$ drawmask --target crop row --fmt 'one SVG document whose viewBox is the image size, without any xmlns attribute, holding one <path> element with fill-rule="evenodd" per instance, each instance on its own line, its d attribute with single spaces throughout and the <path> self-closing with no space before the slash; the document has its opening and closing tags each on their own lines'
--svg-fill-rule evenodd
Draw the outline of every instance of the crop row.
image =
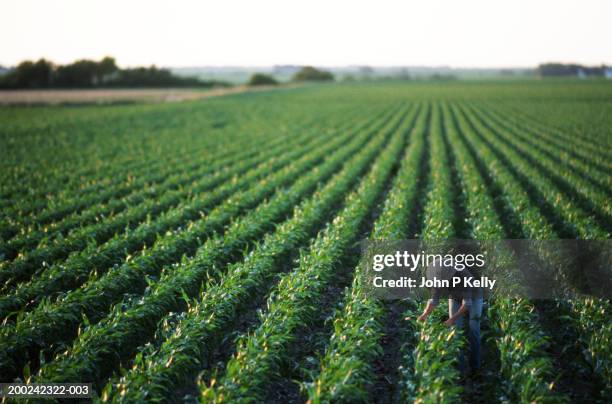
<svg viewBox="0 0 612 404">
<path fill-rule="evenodd" d="M 584 173 L 576 173 L 574 169 L 558 162 L 542 151 L 538 146 L 518 137 L 513 133 L 508 133 L 497 121 L 485 118 L 477 111 L 470 109 L 471 113 L 488 129 L 495 132 L 498 140 L 502 141 L 503 145 L 517 154 L 512 155 L 511 159 L 516 160 L 513 156 L 521 156 L 531 167 L 539 172 L 540 176 L 544 176 L 565 194 L 579 205 L 586 214 L 596 219 L 598 223 L 605 225 L 612 221 L 612 208 L 610 204 L 608 195 L 584 179 Z"/>
<path fill-rule="evenodd" d="M 34 250 L 29 254 L 10 264 L 4 263 L 1 279 L 5 281 L 10 278 L 25 279 L 36 267 L 47 266 L 55 260 L 66 256 L 73 251 L 81 250 L 90 244 L 92 239 L 99 243 L 108 239 L 128 225 L 134 227 L 144 219 L 150 219 L 160 213 L 180 203 L 185 203 L 184 199 L 197 197 L 199 193 L 211 189 L 237 176 L 242 175 L 248 170 L 263 162 L 271 163 L 268 159 L 284 147 L 297 145 L 306 141 L 323 143 L 319 136 L 311 136 L 309 140 L 298 137 L 293 140 L 274 147 L 271 144 L 268 150 L 245 160 L 237 160 L 236 164 L 214 172 L 214 174 L 200 179 L 201 172 L 193 174 L 198 180 L 186 189 L 179 188 L 178 190 L 164 194 L 160 201 L 150 197 L 142 204 L 134 206 L 122 214 L 83 228 L 66 238 L 60 238 L 57 243 Z M 249 185 L 247 181 L 234 179 L 229 188 L 238 189 Z M 289 161 L 295 155 L 296 151 L 291 151 L 290 156 L 272 160 L 277 165 L 271 169 L 280 167 L 282 161 Z M 126 255 L 133 251 L 126 251 Z"/>
<path fill-rule="evenodd" d="M 371 366 L 373 359 L 381 354 L 382 350 L 379 345 L 382 334 L 382 326 L 381 321 L 383 313 L 380 302 L 366 294 L 361 283 L 362 261 L 355 269 L 351 288 L 345 294 L 343 308 L 336 313 L 333 320 L 333 332 L 320 363 L 319 372 L 314 380 L 304 386 L 310 402 L 347 401 L 359 399 L 363 400 L 368 397 L 367 387 L 377 378 Z M 420 112 L 410 137 L 410 144 L 407 149 L 380 216 L 374 225 L 371 235 L 372 239 L 401 239 L 404 234 L 417 198 L 417 179 L 421 174 L 429 107 Z"/>
<path fill-rule="evenodd" d="M 610 300 L 593 298 L 546 301 L 495 296 L 485 302 L 482 379 L 461 376 L 457 358 L 469 350 L 461 329 L 440 324 L 446 316 L 446 301 L 424 322 L 417 321 L 419 300 L 383 301 L 364 283 L 365 259 L 357 262 L 356 243 L 369 228 L 371 239 L 388 241 L 416 237 L 433 241 L 462 238 L 481 240 L 522 239 L 609 239 L 612 229 L 610 152 L 605 149 L 607 129 L 587 120 L 605 109 L 593 103 L 593 112 L 563 116 L 576 102 L 489 100 L 467 93 L 463 99 L 423 100 L 420 87 L 343 86 L 306 87 L 295 92 L 260 93 L 195 103 L 98 110 L 40 112 L 40 120 L 28 120 L 36 111 L 16 111 L 0 140 L 7 147 L 6 176 L 0 182 L 0 380 L 20 378 L 35 382 L 93 382 L 98 400 L 118 402 L 178 401 L 189 393 L 204 402 L 244 402 L 306 399 L 310 402 L 459 402 L 477 394 L 480 401 L 533 402 L 604 401 L 612 392 Z M 541 249 L 535 244 L 533 257 L 551 264 L 550 273 L 535 267 L 522 275 L 548 280 L 552 287 L 578 295 L 593 283 L 573 267 L 566 252 Z M 532 286 L 527 280 L 506 278 L 504 285 L 513 297 Z M 516 268 L 512 249 L 507 249 L 495 269 Z M 529 110 L 547 112 L 539 118 Z"/>
<path fill-rule="evenodd" d="M 435 313 L 423 322 L 416 322 L 417 311 L 411 310 L 404 314 L 407 319 L 418 324 L 413 325 L 418 332 L 418 339 L 411 358 L 409 353 L 402 362 L 405 368 L 414 365 L 414 374 L 405 371 L 401 373 L 404 378 L 408 375 L 409 379 L 400 379 L 401 395 L 408 399 L 412 398 L 421 402 L 457 402 L 462 392 L 459 369 L 456 365 L 461 354 L 464 341 L 456 327 L 451 329 L 440 323 Z M 458 220 L 455 214 L 455 200 L 451 160 L 444 139 L 444 130 L 440 107 L 437 105 L 433 110 L 430 131 L 430 187 L 424 211 L 422 239 L 435 241 L 462 237 L 456 224 Z M 446 310 L 441 303 L 436 311 L 443 314 Z"/>
<path fill-rule="evenodd" d="M 547 339 L 539 328 L 537 319 L 533 314 L 533 308 L 527 300 L 498 297 L 490 302 L 491 323 L 496 331 L 497 348 L 500 354 L 501 371 L 508 382 L 504 394 L 514 400 L 531 401 L 550 401 L 561 398 L 552 390 L 553 368 L 551 359 L 546 353 Z M 516 234 L 507 234 L 499 217 L 489 186 L 482 176 L 483 169 L 477 165 L 476 158 L 464 135 L 471 132 L 464 118 L 444 105 L 445 125 L 449 140 L 457 159 L 457 169 L 460 177 L 465 198 L 471 237 L 478 240 L 497 240 L 520 236 Z M 513 178 L 505 171 L 495 170 L 488 166 L 489 171 L 497 182 L 511 188 L 508 197 L 512 199 L 514 209 L 525 209 L 525 216 L 538 216 L 537 210 L 526 208 L 525 194 Z M 496 164 L 496 160 L 483 160 L 487 164 Z M 521 287 L 518 281 L 515 287 Z"/>
<path fill-rule="evenodd" d="M 134 204 L 130 197 L 139 197 L 143 188 L 153 188 L 153 191 L 160 192 L 165 188 L 163 182 L 169 182 L 168 177 L 183 175 L 184 182 L 170 182 L 175 186 L 185 183 L 206 173 L 210 173 L 224 165 L 238 162 L 242 159 L 254 156 L 261 151 L 263 146 L 245 147 L 252 141 L 249 136 L 226 148 L 227 151 L 214 154 L 214 159 L 209 158 L 215 150 L 198 150 L 196 161 L 187 165 L 183 162 L 194 160 L 179 155 L 177 166 L 169 165 L 161 159 L 162 170 L 157 175 L 154 167 L 148 167 L 144 175 L 140 175 L 136 172 L 124 170 L 120 177 L 119 181 L 125 181 L 125 173 L 129 173 L 128 182 L 117 184 L 110 184 L 107 189 L 100 192 L 96 192 L 86 197 L 81 192 L 71 195 L 69 200 L 55 200 L 49 209 L 31 218 L 31 223 L 43 228 L 36 232 L 42 235 L 61 232 L 71 229 L 76 224 L 82 225 L 91 222 L 101 215 L 105 215 L 109 212 L 115 214 Z M 279 144 L 283 136 L 279 138 L 278 134 L 274 135 L 261 136 L 263 145 L 267 143 L 269 147 Z M 71 213 L 68 225 L 57 226 L 49 226 L 50 222 L 56 225 L 58 220 L 64 219 L 67 213 Z M 99 204 L 125 197 L 125 200 L 117 201 L 106 206 L 95 206 Z M 9 215 L 24 220 L 22 212 Z M 303 128 L 313 129 L 305 125 L 301 128 L 293 128 L 298 133 L 303 132 Z M 86 207 L 94 205 L 94 209 L 81 212 L 81 207 Z M 23 222 L 18 225 L 23 230 L 27 223 Z M 34 238 L 28 245 L 41 239 Z M 295 136 L 293 129 L 288 136 Z M 23 210 L 22 203 L 18 209 Z"/>
<path fill-rule="evenodd" d="M 52 195 L 54 199 L 73 191 L 96 192 L 107 187 L 113 187 L 121 182 L 116 182 L 126 171 L 137 173 L 148 167 L 154 167 L 165 159 L 149 159 L 147 154 L 135 153 L 141 146 L 142 137 L 154 133 L 158 139 L 173 139 L 168 143 L 154 143 L 153 149 L 147 150 L 154 156 L 159 155 L 163 158 L 162 147 L 176 152 L 167 154 L 187 159 L 208 148 L 216 154 L 227 149 L 229 144 L 218 140 L 237 132 L 234 140 L 239 141 L 244 135 L 244 129 L 266 122 L 249 119 L 233 120 L 219 132 L 218 130 L 208 130 L 205 125 L 197 127 L 193 124 L 192 129 L 201 131 L 203 126 L 210 133 L 207 137 L 176 136 L 176 130 L 185 132 L 184 122 L 173 122 L 181 119 L 177 115 L 161 118 L 150 114 L 144 115 L 134 115 L 128 119 L 110 120 L 101 114 L 84 114 L 81 109 L 79 120 L 85 119 L 88 125 L 77 124 L 73 122 L 59 121 L 55 126 L 44 128 L 26 128 L 24 124 L 20 129 L 25 132 L 18 135 L 38 140 L 36 146 L 42 145 L 50 139 L 52 144 L 67 143 L 67 148 L 74 147 L 73 142 L 78 142 L 79 138 L 91 136 L 90 132 L 102 137 L 108 137 L 109 123 L 115 128 L 124 124 L 129 125 L 131 129 L 121 146 L 128 148 L 131 153 L 117 153 L 117 144 L 105 143 L 96 148 L 96 156 L 95 165 L 88 164 L 92 156 L 85 160 L 83 154 L 62 153 L 62 164 L 42 178 L 43 182 L 34 184 L 34 188 L 18 187 L 18 181 L 13 181 L 14 187 L 3 186 L 2 199 L 18 198 L 25 199 L 39 196 Z M 206 117 L 201 115 L 189 117 L 191 121 L 202 123 L 200 117 L 206 122 Z M 29 176 L 39 175 L 38 167 L 32 166 Z M 44 157 L 48 156 L 49 149 L 42 147 Z M 49 165 L 46 160 L 41 159 L 40 163 L 44 167 Z M 69 130 L 74 131 L 69 137 L 64 134 Z M 29 123 L 40 123 L 40 115 L 38 121 Z M 40 151 L 37 147 L 32 152 Z M 56 114 L 57 119 L 62 114 Z M 70 157 L 76 157 L 71 162 Z"/>
<path fill-rule="evenodd" d="M 356 190 L 347 196 L 344 209 L 336 216 L 331 224 L 313 240 L 308 251 L 301 255 L 298 266 L 282 278 L 266 302 L 266 311 L 260 317 L 260 326 L 251 333 L 241 336 L 236 347 L 236 353 L 225 365 L 225 374 L 211 381 L 209 385 L 202 384 L 202 399 L 206 401 L 227 402 L 245 401 L 251 399 L 265 400 L 266 387 L 270 382 L 288 376 L 282 374 L 283 363 L 288 360 L 296 362 L 296 344 L 301 333 L 307 332 L 320 314 L 320 303 L 332 279 L 337 278 L 341 260 L 358 240 L 360 229 L 379 196 L 383 191 L 388 178 L 402 153 L 410 127 L 415 123 L 412 115 L 396 132 L 393 139 Z"/>
<path fill-rule="evenodd" d="M 151 250 L 119 267 L 113 269 L 103 276 L 68 293 L 65 297 L 51 304 L 43 304 L 16 323 L 14 329 L 5 329 L 0 336 L 0 346 L 4 336 L 7 340 L 6 346 L 14 348 L 14 356 L 24 351 L 27 346 L 36 351 L 43 349 L 50 351 L 59 343 L 70 340 L 75 334 L 84 315 L 93 323 L 102 318 L 110 305 L 120 300 L 125 294 L 142 292 L 150 281 L 162 288 L 172 284 L 154 281 L 163 267 L 179 261 L 182 255 L 192 255 L 201 243 L 215 230 L 219 230 L 239 214 L 253 208 L 278 188 L 292 182 L 298 174 L 312 168 L 344 140 L 340 137 L 314 155 L 305 156 L 274 174 L 261 180 L 251 188 L 231 197 L 200 220 L 195 221 L 179 231 L 167 234 L 158 240 Z M 234 243 L 231 249 L 229 243 L 213 251 L 218 259 L 234 256 L 252 241 L 256 235 L 273 225 L 269 214 L 257 221 L 259 227 L 252 226 L 246 219 L 236 222 Z M 287 204 L 299 195 L 294 193 L 284 198 L 278 197 L 279 202 L 268 209 L 278 214 L 285 212 L 279 208 L 287 208 Z M 371 133 L 365 130 L 362 135 L 355 138 L 343 152 L 349 153 L 362 145 Z M 319 173 L 315 171 L 308 178 L 310 182 L 301 181 L 301 192 L 306 193 L 316 185 Z M 178 271 L 178 267 L 169 268 L 168 275 L 189 275 L 189 271 Z M 208 245 L 220 246 L 222 237 L 218 236 L 207 241 Z M 12 365 L 8 354 L 0 362 L 0 367 Z M 247 217 L 252 218 L 261 209 L 255 209 Z M 21 357 L 17 363 L 25 364 L 27 358 Z M 203 278 L 210 269 L 206 267 L 206 272 L 200 274 Z M 149 296 L 158 297 L 154 292 Z M 199 262 L 195 259 L 188 262 Z"/>
<path fill-rule="evenodd" d="M 171 191 L 188 195 L 204 191 L 196 186 L 203 176 L 213 186 L 242 173 L 270 157 L 281 151 L 283 147 L 296 145 L 306 140 L 300 137 L 291 137 L 289 142 L 281 137 L 276 141 L 271 142 L 264 151 L 257 149 L 243 153 L 235 153 L 228 158 L 223 158 L 212 160 L 205 158 L 187 168 L 183 174 L 178 173 L 164 178 L 161 182 L 156 184 L 158 179 L 149 177 L 142 179 L 135 192 L 123 198 L 115 199 L 116 194 L 108 204 L 95 205 L 60 222 L 12 239 L 4 246 L 0 247 L 6 258 L 13 259 L 20 250 L 24 252 L 20 258 L 27 259 L 24 253 L 37 247 L 45 247 L 38 244 L 41 240 L 50 234 L 61 242 L 66 242 L 65 231 L 79 227 L 80 234 L 91 234 L 97 243 L 104 241 L 118 230 L 126 226 L 121 221 L 115 226 L 109 226 L 109 222 L 127 209 L 133 211 L 143 210 L 140 206 L 164 196 L 164 192 Z M 61 247 L 57 249 L 66 255 L 75 249 Z M 46 255 L 47 260 L 54 260 L 54 255 Z M 47 245 L 52 245 L 52 241 L 46 241 Z M 129 221 L 134 224 L 134 219 Z M 68 238 L 74 235 L 70 234 Z"/>
<path fill-rule="evenodd" d="M 155 241 L 158 234 L 166 233 L 200 217 L 202 213 L 208 211 L 234 193 L 246 188 L 259 179 L 263 178 L 286 165 L 301 155 L 322 146 L 318 143 L 327 143 L 318 138 L 314 139 L 319 139 L 306 148 L 299 148 L 286 153 L 282 157 L 267 160 L 240 177 L 206 193 L 195 193 L 195 197 L 183 203 L 163 214 L 155 221 L 147 221 L 136 228 L 116 238 L 94 250 L 86 249 L 77 254 L 73 254 L 63 263 L 52 266 L 28 283 L 21 284 L 13 293 L 0 298 L 0 317 L 6 316 L 10 311 L 16 310 L 28 302 L 30 305 L 44 297 L 62 291 L 72 289 L 79 286 L 92 275 L 92 268 L 95 268 L 95 277 L 100 276 L 110 267 L 121 262 L 126 255 L 132 254 L 140 248 Z M 274 148 L 269 151 L 275 153 Z"/>
<path fill-rule="evenodd" d="M 207 148 L 203 147 L 190 151 L 186 154 L 163 156 L 157 161 L 146 168 L 146 178 L 142 178 L 141 172 L 132 170 L 131 167 L 123 167 L 115 173 L 108 173 L 111 179 L 98 184 L 87 185 L 79 189 L 52 197 L 31 195 L 31 200 L 22 196 L 12 196 L 12 200 L 19 198 L 20 202 L 2 210 L 5 215 L 11 219 L 13 226 L 18 226 L 22 232 L 29 227 L 41 227 L 59 220 L 69 214 L 79 213 L 81 209 L 96 203 L 103 203 L 111 199 L 122 197 L 137 189 L 141 188 L 149 182 L 160 182 L 172 174 L 187 161 L 192 162 L 188 168 L 194 169 L 201 166 L 201 162 L 197 161 L 198 157 L 209 157 Z M 88 183 L 88 179 L 83 179 L 84 183 Z M 130 177 L 139 179 L 131 181 Z M 58 183 L 55 188 L 60 188 Z"/>
<path fill-rule="evenodd" d="M 612 337 L 609 322 L 604 318 L 610 309 L 609 301 L 598 299 L 576 299 L 571 301 L 569 309 L 572 314 L 570 317 L 580 318 L 579 329 L 579 336 L 590 356 L 594 371 L 603 380 L 607 380 L 606 385 L 610 390 L 609 376 L 612 368 L 612 359 L 609 354 L 599 354 L 607 352 L 607 344 Z M 572 236 L 587 239 L 602 239 L 606 233 L 598 224 L 591 222 L 589 226 L 584 226 L 582 216 L 576 213 L 576 209 L 571 200 L 564 203 L 559 203 L 560 190 L 539 185 L 541 180 L 541 174 L 534 173 L 530 180 L 535 182 L 543 193 L 543 197 L 552 207 L 556 216 L 562 218 L 572 225 Z M 536 238 L 532 235 L 538 232 L 541 239 L 556 239 L 560 237 L 559 231 L 552 226 L 541 223 L 536 227 L 532 221 L 526 220 L 521 217 L 522 210 L 516 210 L 516 215 L 521 218 L 521 222 L 528 236 Z M 555 257 L 557 262 L 563 262 L 565 257 L 559 257 Z M 575 276 L 575 273 L 561 275 L 568 276 Z M 540 222 L 546 222 L 543 217 Z M 563 269 L 563 264 L 558 266 Z M 564 304 L 561 300 L 558 304 Z"/>
<path fill-rule="evenodd" d="M 538 119 L 514 106 L 506 106 L 502 107 L 494 104 L 488 104 L 487 107 L 491 110 L 499 111 L 503 114 L 510 114 L 514 121 L 518 122 L 523 129 L 539 131 L 544 134 L 546 138 L 558 142 L 562 142 L 573 147 L 574 151 L 584 155 L 590 160 L 592 164 L 601 165 L 609 171 L 612 167 L 610 160 L 610 155 L 608 151 L 601 148 L 594 142 L 592 137 L 574 131 L 571 133 L 566 130 L 552 127 L 550 124 L 544 124 Z M 559 116 L 559 119 L 567 119 L 567 116 Z"/>
<path fill-rule="evenodd" d="M 579 155 L 579 150 L 574 146 L 561 141 L 553 136 L 544 136 L 541 131 L 524 130 L 516 120 L 506 116 L 501 116 L 497 113 L 485 108 L 477 107 L 484 115 L 483 119 L 496 121 L 498 125 L 511 132 L 513 136 L 529 145 L 531 145 L 559 164 L 567 165 L 568 168 L 574 170 L 583 176 L 585 180 L 609 194 L 612 186 L 612 179 L 609 172 L 601 169 L 598 165 L 594 164 L 593 159 L 583 153 Z"/>
<path fill-rule="evenodd" d="M 118 360 L 131 357 L 138 346 L 145 343 L 153 334 L 158 323 L 170 312 L 183 311 L 188 307 L 186 299 L 195 297 L 204 282 L 204 294 L 213 288 L 215 279 L 230 279 L 222 274 L 238 275 L 234 265 L 223 271 L 227 264 L 237 259 L 242 251 L 251 244 L 251 240 L 260 237 L 275 228 L 275 224 L 289 215 L 300 200 L 315 190 L 319 182 L 326 179 L 339 169 L 347 158 L 361 149 L 358 153 L 362 169 L 366 167 L 370 159 L 374 158 L 388 137 L 388 127 L 393 121 L 367 147 L 363 147 L 365 141 L 370 139 L 372 132 L 367 130 L 362 133 L 350 144 L 332 154 L 325 163 L 301 177 L 289 188 L 278 192 L 268 201 L 233 223 L 222 236 L 216 236 L 207 240 L 192 258 L 162 275 L 159 281 L 152 285 L 142 299 L 129 305 L 126 309 L 115 310 L 103 321 L 83 332 L 68 351 L 40 370 L 42 380 L 58 380 L 66 378 L 88 379 L 102 384 L 109 371 L 118 366 Z M 229 298 L 231 289 L 221 287 L 217 292 Z M 248 284 L 240 284 L 239 291 L 246 291 Z M 294 236 L 287 237 L 287 242 L 302 233 L 297 231 Z M 354 172 L 352 182 L 359 172 Z M 227 306 L 219 304 L 218 310 Z M 255 255 L 254 251 L 247 258 Z M 272 252 L 267 251 L 266 257 Z"/>
<path fill-rule="evenodd" d="M 172 154 L 161 156 L 159 160 L 142 165 L 139 171 L 130 165 L 118 165 L 106 173 L 108 179 L 103 179 L 101 184 L 90 184 L 90 180 L 73 174 L 73 178 L 80 178 L 82 185 L 72 192 L 66 191 L 62 194 L 49 198 L 48 194 L 23 196 L 11 196 L 9 200 L 19 199 L 21 203 L 9 205 L 2 213 L 6 216 L 3 220 L 4 238 L 9 239 L 8 232 L 16 233 L 16 229 L 23 233 L 30 228 L 44 228 L 44 226 L 62 219 L 68 215 L 78 214 L 81 210 L 97 203 L 103 203 L 114 198 L 125 196 L 141 188 L 151 182 L 161 181 L 171 174 L 177 174 L 175 168 L 184 165 L 184 161 L 192 161 L 194 157 L 215 155 L 220 158 L 230 156 L 233 150 L 223 153 L 214 146 L 216 142 L 212 138 L 210 143 L 178 155 Z M 59 180 L 49 179 L 52 188 L 66 189 L 66 185 Z M 203 165 L 198 162 L 190 164 L 191 168 L 196 168 Z M 238 143 L 248 144 L 249 138 L 241 139 Z"/>
<path fill-rule="evenodd" d="M 555 185 L 552 180 L 542 175 L 537 168 L 531 165 L 529 160 L 498 138 L 497 134 L 477 120 L 473 119 L 471 121 L 480 138 L 489 146 L 501 163 L 512 170 L 519 180 L 526 188 L 529 195 L 543 205 L 548 204 L 549 213 L 554 219 L 555 223 L 561 230 L 564 236 L 571 234 L 585 238 L 597 238 L 604 239 L 608 237 L 608 232 L 601 228 L 599 224 L 582 209 L 567 195 Z"/>
<path fill-rule="evenodd" d="M 533 239 L 556 239 L 560 236 L 558 228 L 540 209 L 545 203 L 549 203 L 557 217 L 565 218 L 571 225 L 580 224 L 581 217 L 574 213 L 576 208 L 570 202 L 560 203 L 558 197 L 560 191 L 550 187 L 537 186 L 543 192 L 542 199 L 533 203 L 529 194 L 530 184 L 521 181 L 521 176 L 515 171 L 510 170 L 514 166 L 502 164 L 503 158 L 500 154 L 492 155 L 493 148 L 490 144 L 485 142 L 481 132 L 482 128 L 476 121 L 474 131 L 481 139 L 473 139 L 477 142 L 477 149 L 487 164 L 489 170 L 502 179 L 498 186 L 504 190 L 504 198 L 509 201 L 508 208 L 514 215 L 521 229 L 520 236 Z M 592 310 L 593 320 L 587 321 L 589 310 L 582 308 L 591 305 L 592 300 L 577 299 L 573 301 L 574 312 L 584 320 L 580 330 L 581 338 L 591 352 L 605 352 L 604 345 L 598 345 L 610 338 L 610 331 L 605 322 L 599 322 L 595 319 L 601 319 L 600 311 L 609 311 L 609 303 L 603 300 L 598 300 L 595 304 L 600 310 Z M 596 238 L 601 237 L 602 229 L 594 225 L 595 227 L 575 226 L 572 233 L 573 237 Z M 604 355 L 600 366 L 594 366 L 594 370 L 602 376 L 610 372 L 610 359 Z M 544 259 L 553 259 L 560 264 L 566 257 L 545 256 Z M 538 183 L 541 179 L 539 174 L 535 174 L 530 180 Z M 563 264 L 557 266 L 563 269 Z M 564 277 L 569 274 L 559 274 Z M 475 122 L 471 116 L 471 123 Z M 576 276 L 573 272 L 570 276 Z M 516 163 L 517 159 L 511 162 Z"/>
<path fill-rule="evenodd" d="M 46 214 L 39 215 L 38 220 L 32 220 L 33 224 L 40 225 L 47 223 L 51 220 L 56 220 L 66 214 L 90 205 L 95 202 L 102 202 L 113 196 L 125 195 L 131 189 L 138 189 L 137 187 L 142 185 L 142 177 L 139 173 L 145 174 L 146 179 L 152 178 L 156 168 L 163 167 L 165 172 L 173 172 L 167 170 L 164 161 L 165 157 L 162 155 L 159 161 L 153 161 L 147 164 L 142 164 L 142 170 L 133 170 L 129 164 L 110 167 L 104 174 L 113 179 L 110 183 L 106 180 L 103 188 L 99 190 L 93 189 L 89 193 L 84 189 L 78 189 L 76 194 L 69 194 L 70 201 L 54 198 L 52 203 L 51 210 Z M 178 163 L 191 160 L 190 156 L 200 156 L 203 150 L 205 155 L 214 155 L 216 159 L 224 155 L 228 156 L 236 151 L 243 150 L 253 142 L 253 132 L 262 131 L 251 123 L 248 127 L 240 128 L 240 137 L 236 137 L 235 142 L 218 142 L 222 136 L 213 132 L 211 137 L 202 137 L 206 140 L 204 147 L 196 148 L 195 153 L 191 149 L 188 155 L 176 157 Z M 21 203 L 15 207 L 22 213 L 10 215 L 11 220 L 20 220 L 29 218 L 24 215 L 24 198 L 20 198 Z M 126 181 L 126 173 L 138 179 Z M 292 133 L 294 128 L 288 129 L 284 128 L 283 132 Z M 300 122 L 302 127 L 309 127 L 308 122 Z M 265 141 L 267 135 L 256 135 Z M 46 198 L 39 198 L 34 201 L 46 201 Z M 61 187 L 55 186 L 55 188 L 66 188 L 62 182 Z M 22 222 L 19 226 L 23 232 L 24 227 Z M 114 175 L 112 170 L 120 170 Z M 82 177 L 78 177 L 83 181 L 88 181 Z M 71 178 L 77 177 L 76 172 Z M 173 156 L 170 152 L 168 155 Z"/>
<path fill-rule="evenodd" d="M 334 331 L 321 364 L 320 372 L 315 381 L 307 385 L 310 402 L 347 401 L 367 401 L 371 399 L 372 385 L 377 377 L 371 365 L 383 354 L 381 343 L 385 331 L 381 322 L 385 315 L 385 307 L 372 296 L 367 294 L 362 278 L 357 274 L 341 311 L 334 320 Z M 411 321 L 401 327 L 410 329 L 403 334 L 410 336 L 416 328 L 421 336 L 411 350 L 407 350 L 401 364 L 399 384 L 403 400 L 455 400 L 461 389 L 457 386 L 458 374 L 454 366 L 462 342 L 441 325 L 432 322 L 414 325 L 415 309 L 405 314 Z M 428 129 L 430 144 L 431 187 L 426 208 L 424 237 L 438 238 L 452 236 L 453 220 L 450 190 L 452 186 L 440 130 L 439 110 L 433 108 Z M 419 142 L 406 162 L 397 180 L 399 185 L 392 192 L 372 235 L 376 239 L 401 239 L 405 234 L 409 217 L 416 202 L 416 178 L 411 176 L 420 164 L 420 150 L 424 146 Z M 411 338 L 406 344 L 415 343 L 415 339 Z M 356 271 L 364 270 L 359 266 Z M 429 366 L 434 361 L 436 366 Z"/>
<path fill-rule="evenodd" d="M 25 280 L 37 270 L 45 270 L 47 263 L 51 263 L 67 256 L 72 252 L 83 250 L 93 242 L 103 242 L 125 228 L 133 228 L 146 219 L 155 219 L 162 213 L 189 200 L 190 195 L 198 195 L 203 192 L 214 190 L 218 185 L 228 184 L 214 200 L 221 200 L 229 195 L 232 191 L 248 187 L 250 183 L 244 180 L 229 182 L 232 178 L 243 173 L 257 164 L 272 166 L 268 170 L 273 171 L 294 159 L 302 150 L 297 148 L 281 158 L 261 161 L 260 156 L 244 160 L 226 172 L 222 171 L 213 176 L 203 177 L 186 189 L 179 189 L 167 191 L 158 199 L 150 198 L 141 204 L 132 207 L 118 215 L 90 226 L 84 227 L 53 244 L 36 249 L 14 261 L 6 264 L 0 273 L 0 282 L 4 283 L 5 288 L 15 285 L 19 281 Z M 139 241 L 131 243 L 132 249 L 124 249 L 118 250 L 127 255 L 142 247 L 147 239 L 139 238 L 138 232 L 128 232 L 127 236 Z M 191 213 L 197 215 L 199 210 L 205 211 L 210 208 L 211 203 L 202 205 L 199 209 Z M 149 239 L 159 231 L 166 231 L 173 227 L 163 227 L 149 235 Z M 116 254 L 110 257 L 116 261 L 122 259 L 121 255 Z M 313 146 L 323 143 L 320 138 L 314 137 L 315 141 Z M 307 145 L 306 150 L 312 146 Z M 175 226 L 181 223 L 180 220 Z"/>
</svg>

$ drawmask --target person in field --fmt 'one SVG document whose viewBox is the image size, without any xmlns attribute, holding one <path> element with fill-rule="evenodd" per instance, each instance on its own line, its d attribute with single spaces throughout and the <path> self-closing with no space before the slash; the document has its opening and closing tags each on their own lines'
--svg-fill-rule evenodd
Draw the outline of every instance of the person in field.
<svg viewBox="0 0 612 404">
<path fill-rule="evenodd" d="M 446 267 L 441 264 L 427 268 L 427 279 L 447 280 L 450 285 L 449 287 L 431 287 L 431 295 L 422 314 L 416 320 L 424 321 L 439 303 L 441 297 L 448 298 L 449 318 L 445 321 L 445 325 L 463 328 L 464 318 L 469 318 L 468 336 L 469 346 L 469 364 L 472 372 L 479 372 L 481 363 L 481 349 L 480 322 L 482 314 L 484 301 L 482 288 L 470 287 L 465 286 L 464 278 L 469 278 L 475 275 L 468 269 L 459 270 L 453 267 Z M 459 367 L 463 374 L 467 372 L 465 356 L 463 352 L 459 360 Z M 453 278 L 459 278 L 455 286 L 453 286 Z"/>
</svg>

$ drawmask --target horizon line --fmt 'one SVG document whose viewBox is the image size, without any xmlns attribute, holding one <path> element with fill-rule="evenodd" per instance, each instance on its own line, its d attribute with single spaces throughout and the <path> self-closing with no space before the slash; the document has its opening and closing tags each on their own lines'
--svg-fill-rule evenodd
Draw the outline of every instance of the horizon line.
<svg viewBox="0 0 612 404">
<path fill-rule="evenodd" d="M 248 63 L 242 64 L 194 64 L 178 65 L 153 63 L 133 64 L 123 65 L 116 60 L 118 67 L 125 68 L 131 68 L 153 66 L 170 69 L 209 68 L 230 68 L 247 69 L 251 68 L 255 69 L 285 67 L 295 67 L 312 66 L 322 68 L 360 68 L 387 69 L 391 68 L 434 69 L 467 70 L 495 70 L 512 69 L 523 70 L 536 69 L 539 65 L 553 63 L 557 63 L 567 65 L 577 65 L 598 67 L 603 66 L 612 66 L 612 63 L 604 62 L 592 64 L 566 60 L 562 61 L 553 60 L 540 62 L 536 65 L 462 65 L 440 64 L 376 64 L 360 63 L 338 64 L 296 63 L 249 64 Z M 80 58 L 67 63 L 55 63 L 52 58 L 42 57 L 29 59 L 25 59 L 16 64 L 6 64 L 0 61 L 0 67 L 9 68 L 14 68 L 20 63 L 27 61 L 36 61 L 44 59 L 57 65 L 63 65 L 73 63 L 79 60 L 101 60 L 104 56 L 100 58 Z"/>
</svg>

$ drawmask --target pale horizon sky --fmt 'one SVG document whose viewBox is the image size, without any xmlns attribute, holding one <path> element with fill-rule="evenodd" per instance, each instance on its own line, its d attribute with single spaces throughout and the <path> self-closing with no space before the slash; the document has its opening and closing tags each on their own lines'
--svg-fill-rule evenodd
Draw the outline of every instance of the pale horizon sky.
<svg viewBox="0 0 612 404">
<path fill-rule="evenodd" d="M 61 64 L 84 58 L 99 59 L 107 55 L 114 56 L 121 67 L 153 64 L 169 67 L 214 66 L 266 66 L 284 64 L 327 66 L 365 65 L 382 66 L 527 67 L 550 61 L 573 62 L 591 65 L 612 64 L 612 0 L 419 0 L 383 0 L 369 1 L 311 0 L 307 1 L 277 0 L 168 1 L 116 0 L 0 0 L 0 65 L 11 66 L 23 60 L 45 58 Z"/>
</svg>

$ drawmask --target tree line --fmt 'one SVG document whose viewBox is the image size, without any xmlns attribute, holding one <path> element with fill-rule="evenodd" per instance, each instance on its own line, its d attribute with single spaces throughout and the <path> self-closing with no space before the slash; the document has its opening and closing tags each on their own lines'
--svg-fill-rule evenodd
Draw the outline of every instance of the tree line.
<svg viewBox="0 0 612 404">
<path fill-rule="evenodd" d="M 291 81 L 296 82 L 319 82 L 334 81 L 334 77 L 333 74 L 327 71 L 318 69 L 311 66 L 304 66 L 292 76 Z M 251 86 L 268 85 L 275 85 L 279 83 L 273 76 L 266 74 L 254 73 L 247 84 Z"/>
<path fill-rule="evenodd" d="M 21 62 L 17 67 L 0 77 L 0 88 L 9 89 L 77 88 L 173 87 L 202 87 L 227 86 L 226 83 L 210 80 L 206 81 L 191 77 L 180 77 L 173 74 L 170 70 L 153 66 L 122 69 L 118 67 L 114 58 L 106 57 L 99 61 L 83 59 L 64 65 L 57 65 L 45 59 Z"/>
<path fill-rule="evenodd" d="M 548 63 L 538 65 L 537 70 L 538 74 L 542 77 L 554 77 L 573 76 L 596 77 L 602 77 L 606 76 L 606 71 L 610 69 L 604 65 L 598 66 L 587 66 L 576 64 Z"/>
</svg>

